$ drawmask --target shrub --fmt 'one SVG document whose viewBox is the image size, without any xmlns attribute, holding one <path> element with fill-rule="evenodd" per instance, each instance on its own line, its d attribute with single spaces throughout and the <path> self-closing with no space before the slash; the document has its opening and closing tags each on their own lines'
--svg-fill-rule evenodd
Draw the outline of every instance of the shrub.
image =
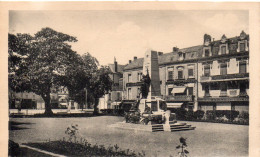
<svg viewBox="0 0 260 157">
<path fill-rule="evenodd" d="M 215 120 L 215 118 L 216 116 L 214 111 L 210 110 L 209 110 L 207 111 L 206 112 L 206 119 L 209 120 Z"/>
<path fill-rule="evenodd" d="M 194 112 L 194 118 L 200 120 L 204 117 L 205 112 L 201 110 L 198 110 Z"/>
</svg>

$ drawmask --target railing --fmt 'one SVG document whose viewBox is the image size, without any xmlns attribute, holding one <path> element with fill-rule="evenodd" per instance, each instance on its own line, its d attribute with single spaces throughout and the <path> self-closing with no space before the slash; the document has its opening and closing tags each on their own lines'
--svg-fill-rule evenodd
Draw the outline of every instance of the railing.
<svg viewBox="0 0 260 157">
<path fill-rule="evenodd" d="M 198 100 L 200 102 L 225 102 L 240 101 L 249 101 L 249 98 L 247 97 L 242 97 L 238 96 L 240 97 L 201 97 L 203 98 L 199 97 Z"/>
<path fill-rule="evenodd" d="M 186 79 L 176 79 L 172 80 L 171 78 L 171 80 L 167 80 L 166 84 L 180 84 L 191 83 L 195 83 L 197 80 L 194 78 L 190 78 Z"/>
<path fill-rule="evenodd" d="M 227 91 L 220 91 L 220 97 L 226 97 L 227 95 Z"/>
<path fill-rule="evenodd" d="M 201 81 L 207 81 L 211 80 L 211 77 L 209 76 L 202 76 L 200 77 Z"/>
<path fill-rule="evenodd" d="M 220 75 L 212 76 L 212 80 L 227 79 L 238 78 L 242 78 L 249 77 L 249 73 L 240 73 L 242 74 L 238 73 L 240 74 L 232 74 Z"/>
<path fill-rule="evenodd" d="M 126 83 L 126 87 L 139 86 L 143 85 L 142 84 L 142 82 L 128 82 L 130 83 Z"/>
<path fill-rule="evenodd" d="M 165 100 L 168 101 L 193 101 L 193 97 L 195 96 L 191 95 L 186 96 L 188 95 L 186 95 L 174 96 L 168 95 L 170 96 L 165 96 Z"/>
</svg>

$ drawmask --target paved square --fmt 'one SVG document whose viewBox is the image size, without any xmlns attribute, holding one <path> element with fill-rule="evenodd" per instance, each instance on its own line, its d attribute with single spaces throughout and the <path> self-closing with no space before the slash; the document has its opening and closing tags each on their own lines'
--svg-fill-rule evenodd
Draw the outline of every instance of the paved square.
<svg viewBox="0 0 260 157">
<path fill-rule="evenodd" d="M 174 148 L 179 144 L 179 139 L 181 136 L 187 139 L 188 149 L 190 152 L 190 156 L 248 156 L 248 127 L 249 126 L 200 122 L 185 122 L 197 127 L 195 130 L 178 132 L 156 132 L 138 131 L 108 127 L 112 124 L 123 121 L 124 117 L 103 116 L 98 117 L 80 118 L 10 118 L 10 121 L 21 122 L 23 123 L 16 127 L 26 128 L 28 129 L 16 129 L 9 132 L 10 139 L 18 143 L 39 142 L 49 140 L 59 140 L 66 136 L 64 132 L 66 128 L 72 124 L 78 124 L 79 128 L 79 137 L 83 137 L 93 144 L 105 145 L 106 146 L 118 144 L 121 149 L 129 149 L 134 150 L 137 152 L 145 151 L 147 156 L 165 156 L 176 155 L 178 151 Z"/>
</svg>

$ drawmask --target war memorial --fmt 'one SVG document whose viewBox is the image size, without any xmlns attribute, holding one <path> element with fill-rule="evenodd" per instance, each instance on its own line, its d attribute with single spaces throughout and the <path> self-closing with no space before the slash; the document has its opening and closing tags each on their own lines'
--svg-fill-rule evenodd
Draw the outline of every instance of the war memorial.
<svg viewBox="0 0 260 157">
<path fill-rule="evenodd" d="M 131 106 L 129 111 L 125 112 L 125 122 L 120 122 L 111 126 L 126 129 L 143 130 L 155 132 L 162 131 L 168 131 L 172 132 L 176 131 L 193 130 L 196 128 L 194 126 L 188 125 L 185 123 L 178 123 L 176 120 L 176 115 L 169 110 L 167 110 L 167 105 L 165 100 L 163 100 L 161 96 L 158 60 L 158 53 L 155 51 L 147 51 L 144 56 L 142 85 L 140 93 L 140 99 L 137 99 Z M 128 123 L 134 123 L 140 125 L 133 125 Z M 139 126 L 144 125 L 146 126 Z"/>
</svg>

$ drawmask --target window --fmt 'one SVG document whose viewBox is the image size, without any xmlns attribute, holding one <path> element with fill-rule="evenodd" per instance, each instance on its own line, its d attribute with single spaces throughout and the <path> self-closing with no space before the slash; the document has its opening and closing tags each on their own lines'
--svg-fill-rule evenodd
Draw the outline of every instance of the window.
<svg viewBox="0 0 260 157">
<path fill-rule="evenodd" d="M 121 96 L 119 91 L 117 94 L 117 100 L 121 100 Z"/>
<path fill-rule="evenodd" d="M 227 85 L 224 83 L 222 83 L 220 87 L 221 87 L 221 91 L 227 91 Z"/>
<path fill-rule="evenodd" d="M 246 62 L 240 62 L 239 65 L 239 73 L 241 74 L 246 73 Z"/>
<path fill-rule="evenodd" d="M 246 84 L 244 83 L 240 83 L 240 93 L 246 93 Z"/>
<path fill-rule="evenodd" d="M 209 85 L 205 85 L 205 96 L 209 96 L 210 95 L 209 92 Z"/>
<path fill-rule="evenodd" d="M 178 70 L 178 79 L 183 79 L 183 70 Z"/>
<path fill-rule="evenodd" d="M 141 97 L 140 96 L 140 88 L 137 88 L 137 98 Z"/>
<path fill-rule="evenodd" d="M 240 43 L 239 46 L 240 52 L 243 51 L 245 51 L 245 43 Z"/>
<path fill-rule="evenodd" d="M 128 88 L 128 98 L 129 100 L 132 99 L 132 95 L 131 88 Z"/>
<path fill-rule="evenodd" d="M 193 95 L 193 87 L 188 87 L 187 89 L 188 95 Z"/>
<path fill-rule="evenodd" d="M 130 74 L 128 74 L 128 82 L 132 82 L 132 75 Z"/>
<path fill-rule="evenodd" d="M 226 46 L 222 46 L 221 49 L 221 54 L 226 54 Z"/>
<path fill-rule="evenodd" d="M 142 73 L 140 71 L 138 74 L 138 81 L 141 81 L 142 77 Z"/>
<path fill-rule="evenodd" d="M 173 71 L 168 71 L 168 80 L 172 80 L 173 78 Z"/>
<path fill-rule="evenodd" d="M 222 63 L 220 66 L 220 75 L 226 75 L 227 73 L 227 64 L 226 63 Z"/>
<path fill-rule="evenodd" d="M 189 77 L 193 77 L 194 73 L 193 74 L 193 69 L 188 69 L 188 75 Z"/>
<path fill-rule="evenodd" d="M 205 65 L 204 68 L 204 76 L 208 76 L 206 77 L 210 76 L 210 65 Z"/>
<path fill-rule="evenodd" d="M 209 49 L 205 49 L 205 57 L 209 57 Z"/>
</svg>

